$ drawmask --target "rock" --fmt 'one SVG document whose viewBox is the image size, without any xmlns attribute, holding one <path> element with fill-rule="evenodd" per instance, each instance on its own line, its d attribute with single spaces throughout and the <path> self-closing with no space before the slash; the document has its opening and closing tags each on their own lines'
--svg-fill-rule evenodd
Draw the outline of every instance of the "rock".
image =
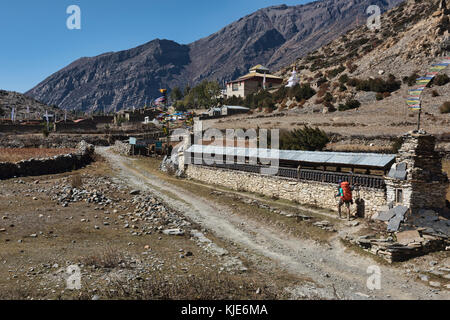
<svg viewBox="0 0 450 320">
<path fill-rule="evenodd" d="M 422 281 L 426 282 L 430 281 L 429 280 L 428 276 L 424 275 L 419 275 L 419 277 Z"/>
<path fill-rule="evenodd" d="M 435 287 L 440 287 L 441 285 L 441 283 L 439 282 L 434 281 L 430 281 L 429 284 L 430 286 Z"/>
<path fill-rule="evenodd" d="M 140 190 L 132 190 L 130 193 L 130 195 L 139 195 L 140 194 Z"/>
<path fill-rule="evenodd" d="M 431 266 L 435 266 L 439 263 L 436 261 L 430 261 L 429 265 Z"/>
<path fill-rule="evenodd" d="M 168 230 L 164 230 L 163 233 L 167 235 L 172 235 L 183 236 L 185 234 L 183 230 L 179 229 L 166 229 Z"/>
<path fill-rule="evenodd" d="M 366 294 L 359 292 L 357 292 L 354 294 L 364 298 L 370 298 L 370 296 Z"/>
<path fill-rule="evenodd" d="M 94 301 L 100 300 L 100 297 L 98 295 L 94 295 L 91 300 Z"/>
<path fill-rule="evenodd" d="M 37 238 L 37 234 L 31 234 L 30 237 L 33 238 Z"/>
<path fill-rule="evenodd" d="M 186 257 L 194 256 L 193 255 L 193 253 L 189 251 L 187 252 L 186 253 Z"/>
</svg>

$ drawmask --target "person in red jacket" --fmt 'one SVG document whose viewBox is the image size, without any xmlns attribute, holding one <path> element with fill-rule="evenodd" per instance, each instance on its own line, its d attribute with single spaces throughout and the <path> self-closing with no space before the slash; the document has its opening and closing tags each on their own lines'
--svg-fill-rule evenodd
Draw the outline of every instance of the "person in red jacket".
<svg viewBox="0 0 450 320">
<path fill-rule="evenodd" d="M 347 209 L 347 219 L 350 220 L 351 212 L 350 207 L 353 202 L 352 195 L 353 188 L 351 187 L 349 183 L 345 181 L 343 182 L 339 182 L 338 194 L 335 195 L 335 197 L 340 197 L 338 207 L 339 218 L 341 218 L 341 208 L 344 203 Z"/>
</svg>

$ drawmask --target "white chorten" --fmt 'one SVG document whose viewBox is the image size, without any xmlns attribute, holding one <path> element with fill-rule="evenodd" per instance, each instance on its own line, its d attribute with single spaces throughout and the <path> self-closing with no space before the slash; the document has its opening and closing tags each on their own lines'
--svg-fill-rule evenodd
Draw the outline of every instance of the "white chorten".
<svg viewBox="0 0 450 320">
<path fill-rule="evenodd" d="M 296 71 L 296 69 L 294 66 L 290 79 L 289 77 L 288 84 L 285 86 L 289 88 L 292 87 L 293 87 L 299 83 L 299 77 Z"/>
</svg>

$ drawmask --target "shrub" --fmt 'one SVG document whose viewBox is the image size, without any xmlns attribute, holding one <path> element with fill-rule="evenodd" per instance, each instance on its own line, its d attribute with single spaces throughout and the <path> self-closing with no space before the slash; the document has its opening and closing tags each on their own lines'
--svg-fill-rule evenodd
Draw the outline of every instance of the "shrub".
<svg viewBox="0 0 450 320">
<path fill-rule="evenodd" d="M 440 107 L 440 111 L 443 115 L 444 114 L 450 113 L 450 101 L 446 101 L 448 102 L 444 102 L 442 106 Z"/>
<path fill-rule="evenodd" d="M 330 92 L 326 92 L 323 99 L 326 102 L 331 102 L 333 101 L 333 97 L 331 93 Z"/>
<path fill-rule="evenodd" d="M 327 83 L 327 81 L 328 81 L 326 77 L 322 77 L 318 80 L 317 81 L 317 86 L 319 87 L 323 84 Z"/>
<path fill-rule="evenodd" d="M 311 88 L 309 84 L 305 84 L 301 85 L 297 84 L 297 85 L 290 89 L 289 96 L 291 97 L 295 97 L 297 101 L 300 101 L 304 99 L 307 100 L 309 99 L 316 94 L 315 90 Z"/>
<path fill-rule="evenodd" d="M 350 99 L 351 100 L 346 100 L 348 101 L 344 104 L 340 104 L 338 108 L 339 111 L 344 111 L 354 109 L 360 108 L 361 104 L 358 100 Z"/>
<path fill-rule="evenodd" d="M 355 72 L 358 67 L 356 66 L 358 65 L 356 65 L 349 61 L 350 62 L 347 62 L 346 66 L 350 73 L 351 73 Z"/>
<path fill-rule="evenodd" d="M 438 86 L 442 86 L 445 85 L 450 82 L 450 78 L 445 74 L 439 74 L 441 75 L 437 75 L 433 80 L 432 83 Z"/>
<path fill-rule="evenodd" d="M 349 78 L 347 74 L 345 74 L 339 77 L 339 82 L 342 84 L 344 84 L 348 82 Z"/>
<path fill-rule="evenodd" d="M 334 78 L 339 74 L 346 70 L 346 68 L 342 65 L 338 67 L 329 71 L 328 71 L 327 75 L 330 79 Z"/>
<path fill-rule="evenodd" d="M 346 84 L 341 83 L 339 87 L 339 91 L 343 92 L 346 91 L 347 91 L 348 88 L 344 85 Z"/>
<path fill-rule="evenodd" d="M 330 102 L 326 101 L 322 104 L 325 105 L 323 106 L 327 108 L 329 112 L 335 112 L 336 110 L 335 106 Z"/>
<path fill-rule="evenodd" d="M 377 93 L 376 96 L 376 100 L 378 100 L 379 101 L 384 99 L 383 94 L 381 93 Z"/>
<path fill-rule="evenodd" d="M 393 139 L 392 150 L 394 154 L 398 153 L 398 152 L 402 146 L 404 141 L 402 137 L 397 137 Z"/>
<path fill-rule="evenodd" d="M 283 131 L 280 135 L 280 146 L 282 150 L 297 150 L 318 151 L 322 150 L 330 140 L 327 134 L 323 131 L 318 128 L 313 128 L 305 126 L 300 129 L 295 129 L 291 131 Z"/>
<path fill-rule="evenodd" d="M 401 87 L 401 82 L 396 80 L 395 76 L 389 74 L 388 80 L 384 80 L 380 78 L 371 79 L 363 80 L 353 78 L 348 80 L 348 85 L 355 87 L 356 89 L 360 91 L 384 93 L 385 92 L 393 92 L 397 90 Z"/>
<path fill-rule="evenodd" d="M 415 85 L 416 81 L 419 77 L 417 72 L 413 72 L 410 76 L 402 78 L 404 84 L 405 83 L 409 85 L 407 86 L 411 86 Z"/>
</svg>

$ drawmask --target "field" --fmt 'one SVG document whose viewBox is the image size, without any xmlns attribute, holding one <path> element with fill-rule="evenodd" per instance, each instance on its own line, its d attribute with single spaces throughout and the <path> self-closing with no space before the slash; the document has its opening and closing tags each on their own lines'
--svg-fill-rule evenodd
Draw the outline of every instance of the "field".
<svg viewBox="0 0 450 320">
<path fill-rule="evenodd" d="M 33 158 L 42 158 L 51 157 L 62 154 L 73 153 L 76 149 L 60 148 L 56 149 L 46 148 L 0 148 L 0 162 L 16 162 Z"/>
</svg>

